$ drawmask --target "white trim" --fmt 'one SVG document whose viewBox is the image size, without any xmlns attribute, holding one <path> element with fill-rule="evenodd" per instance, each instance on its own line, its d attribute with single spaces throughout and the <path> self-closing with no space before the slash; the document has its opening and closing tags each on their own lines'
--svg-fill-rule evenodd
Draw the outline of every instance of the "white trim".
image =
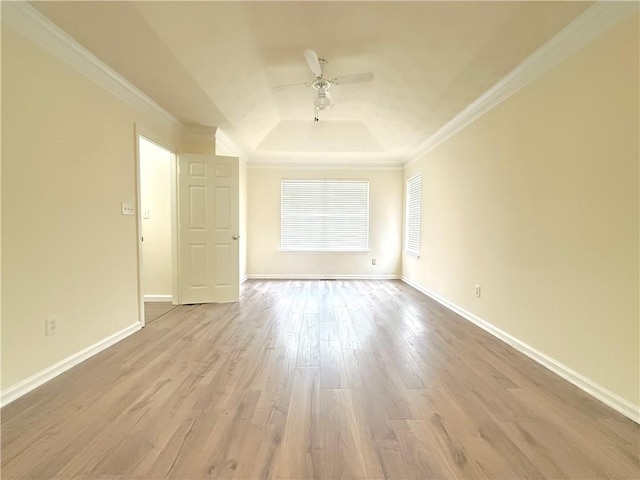
<svg viewBox="0 0 640 480">
<path fill-rule="evenodd" d="M 2 392 L 0 404 L 3 407 L 29 392 L 84 361 L 138 331 L 142 328 L 141 323 L 137 322 L 122 330 L 113 334 L 90 346 L 50 366 L 30 377 L 8 388 Z"/>
<path fill-rule="evenodd" d="M 104 88 L 118 98 L 139 111 L 144 111 L 171 123 L 175 126 L 182 126 L 181 122 L 145 94 L 108 66 L 25 1 L 15 1 L 13 2 L 2 2 L 2 20 L 45 50 Z"/>
<path fill-rule="evenodd" d="M 533 360 L 618 412 L 635 422 L 640 424 L 640 406 L 635 405 L 554 359 L 504 331 L 433 292 L 402 276 L 402 281 L 449 309 L 466 319 Z"/>
<path fill-rule="evenodd" d="M 401 279 L 400 275 L 380 275 L 358 274 L 250 274 L 245 278 L 250 279 L 263 279 L 302 280 L 384 280 Z"/>
<path fill-rule="evenodd" d="M 284 164 L 299 165 L 302 163 L 340 166 L 347 165 L 362 166 L 401 167 L 406 159 L 406 155 L 399 152 L 373 151 L 365 152 L 360 151 L 356 152 L 331 152 L 309 151 L 304 152 L 294 151 L 264 151 L 260 149 L 246 152 L 248 155 L 248 163 L 258 165 Z"/>
<path fill-rule="evenodd" d="M 404 166 L 400 165 L 388 166 L 372 164 L 342 164 L 320 163 L 296 163 L 278 162 L 266 163 L 260 162 L 262 163 L 247 163 L 247 169 L 275 169 L 298 170 L 383 170 L 394 171 L 403 170 Z"/>
<path fill-rule="evenodd" d="M 144 297 L 144 301 L 147 302 L 172 302 L 173 296 L 171 295 L 149 295 L 145 294 Z"/>
<path fill-rule="evenodd" d="M 421 239 L 422 211 L 422 173 L 418 172 L 406 179 L 404 187 L 404 210 L 403 214 L 404 218 L 403 224 L 403 250 L 408 254 L 419 258 L 420 254 Z M 417 236 L 417 248 L 411 251 L 409 243 L 411 235 Z M 417 211 L 417 225 L 411 213 Z M 417 200 L 417 209 L 412 200 Z"/>
<path fill-rule="evenodd" d="M 136 164 L 135 174 L 136 196 L 136 235 L 137 277 L 137 288 L 139 323 L 144 327 L 146 322 L 145 315 L 143 292 L 143 250 L 142 213 L 141 163 L 140 144 L 141 135 L 138 132 L 137 124 L 134 123 L 135 164 Z"/>
<path fill-rule="evenodd" d="M 483 115 L 566 58 L 580 50 L 587 44 L 611 28 L 638 8 L 638 2 L 628 2 L 598 1 L 528 57 L 504 77 L 437 131 L 417 148 L 409 157 L 405 165 L 406 167 Z"/>
<path fill-rule="evenodd" d="M 242 284 L 249 278 L 248 275 L 245 275 L 241 278 L 240 283 L 241 284 Z"/>
<path fill-rule="evenodd" d="M 178 156 L 175 151 L 171 151 L 170 175 L 171 183 L 170 187 L 171 203 L 171 232 L 172 254 L 172 303 L 176 305 L 180 303 L 179 250 L 179 234 L 178 211 Z"/>
</svg>

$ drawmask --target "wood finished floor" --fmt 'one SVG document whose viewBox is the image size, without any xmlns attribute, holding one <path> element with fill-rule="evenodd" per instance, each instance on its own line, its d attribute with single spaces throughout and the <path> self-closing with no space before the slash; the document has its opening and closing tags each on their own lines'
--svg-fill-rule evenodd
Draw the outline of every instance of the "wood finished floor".
<svg viewBox="0 0 640 480">
<path fill-rule="evenodd" d="M 145 320 L 145 324 L 148 324 L 157 319 L 168 313 L 177 307 L 170 302 L 145 302 L 144 306 Z"/>
<path fill-rule="evenodd" d="M 379 478 L 507 478 L 638 478 L 640 427 L 408 286 L 396 281 L 249 281 L 244 284 L 240 304 L 181 306 L 150 324 L 146 328 L 2 409 L 2 478 L 84 478 L 135 479 L 173 478 L 296 479 Z"/>
</svg>

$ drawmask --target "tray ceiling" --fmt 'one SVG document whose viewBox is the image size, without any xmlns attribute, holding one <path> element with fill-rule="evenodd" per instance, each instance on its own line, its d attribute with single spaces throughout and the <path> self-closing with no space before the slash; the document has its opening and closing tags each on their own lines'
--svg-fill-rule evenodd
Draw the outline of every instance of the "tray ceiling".
<svg viewBox="0 0 640 480">
<path fill-rule="evenodd" d="M 404 163 L 416 148 L 593 3 L 583 2 L 172 2 L 32 2 L 33 6 L 73 38 L 185 124 L 217 126 L 246 153 L 251 162 L 297 161 L 365 163 L 387 165 Z M 320 112 L 320 122 L 313 123 L 315 91 L 303 85 L 273 90 L 273 86 L 314 80 L 302 54 L 307 47 L 329 62 L 324 70 L 328 78 L 365 72 L 375 74 L 371 83 L 336 85 L 330 89 L 336 106 Z"/>
</svg>

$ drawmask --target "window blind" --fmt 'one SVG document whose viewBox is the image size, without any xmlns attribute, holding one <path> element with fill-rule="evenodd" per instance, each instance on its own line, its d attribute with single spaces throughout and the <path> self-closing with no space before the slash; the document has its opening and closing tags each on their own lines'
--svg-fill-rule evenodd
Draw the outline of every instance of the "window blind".
<svg viewBox="0 0 640 480">
<path fill-rule="evenodd" d="M 405 230 L 405 252 L 409 254 L 418 256 L 420 248 L 421 214 L 421 193 L 422 189 L 421 182 L 421 175 L 419 174 L 412 177 L 407 180 L 406 195 Z"/>
<path fill-rule="evenodd" d="M 369 223 L 369 181 L 317 180 L 283 180 L 281 186 L 281 249 L 292 251 L 368 251 Z"/>
</svg>

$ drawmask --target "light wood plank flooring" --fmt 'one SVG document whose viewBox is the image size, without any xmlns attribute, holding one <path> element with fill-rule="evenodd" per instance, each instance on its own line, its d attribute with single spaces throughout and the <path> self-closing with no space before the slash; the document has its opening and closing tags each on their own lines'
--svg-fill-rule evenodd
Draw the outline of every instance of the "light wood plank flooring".
<svg viewBox="0 0 640 480">
<path fill-rule="evenodd" d="M 170 302 L 145 302 L 144 307 L 145 319 L 145 323 L 148 324 L 153 321 L 159 318 L 173 310 L 173 309 L 177 307 Z"/>
<path fill-rule="evenodd" d="M 285 479 L 390 478 L 504 478 L 638 478 L 640 427 L 431 300 L 398 281 L 246 281 L 240 304 L 180 306 L 130 337 L 2 409 L 2 479 L 100 478 L 123 479 L 186 478 Z"/>
</svg>

